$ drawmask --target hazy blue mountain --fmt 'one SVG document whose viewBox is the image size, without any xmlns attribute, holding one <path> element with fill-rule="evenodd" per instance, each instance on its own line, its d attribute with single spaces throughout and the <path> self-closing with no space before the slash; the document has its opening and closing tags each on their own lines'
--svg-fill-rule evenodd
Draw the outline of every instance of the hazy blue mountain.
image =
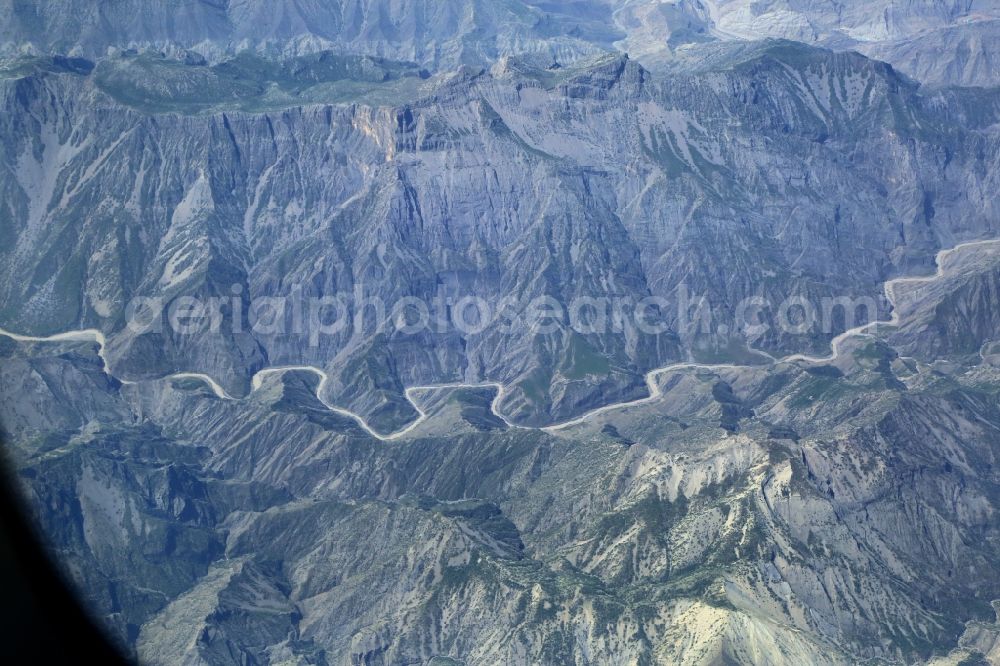
<svg viewBox="0 0 1000 666">
<path fill-rule="evenodd" d="M 528 2 L 521 0 L 416 0 L 409 2 L 389 2 L 385 0 L 169 0 L 115 0 L 99 3 L 82 0 L 37 3 L 6 0 L 0 4 L 0 43 L 6 42 L 9 50 L 28 43 L 45 52 L 75 52 L 88 57 L 104 55 L 109 47 L 173 45 L 221 53 L 258 48 L 277 53 L 311 52 L 320 49 L 414 61 L 423 65 L 453 67 L 463 63 L 484 64 L 506 53 L 536 51 L 552 57 L 572 57 L 608 49 L 613 41 L 621 37 L 612 20 L 612 6 L 588 0 L 558 3 Z"/>
<path fill-rule="evenodd" d="M 105 56 L 109 48 L 196 49 L 209 58 L 222 59 L 246 49 L 288 57 L 330 49 L 341 54 L 360 54 L 415 62 L 432 69 L 451 69 L 463 64 L 488 65 L 503 56 L 531 54 L 548 61 L 569 62 L 608 51 L 625 52 L 650 66 L 675 59 L 693 45 L 706 42 L 779 38 L 861 52 L 889 61 L 907 74 L 932 84 L 997 85 L 1000 81 L 992 62 L 992 21 L 1000 18 L 1000 5 L 995 0 L 843 1 L 651 0 L 496 0 L 417 0 L 410 2 L 369 0 L 136 0 L 38 2 L 0 1 L 0 53 L 72 53 L 89 58 Z"/>
</svg>

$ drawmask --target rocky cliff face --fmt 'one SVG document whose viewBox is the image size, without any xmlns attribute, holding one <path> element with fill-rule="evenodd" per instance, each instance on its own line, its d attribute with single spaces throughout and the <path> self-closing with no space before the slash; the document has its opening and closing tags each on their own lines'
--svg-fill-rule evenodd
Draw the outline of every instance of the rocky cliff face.
<svg viewBox="0 0 1000 666">
<path fill-rule="evenodd" d="M 823 350 L 836 330 L 746 340 L 736 332 L 735 305 L 748 297 L 877 297 L 887 277 L 921 268 L 940 245 L 996 234 L 996 96 L 964 91 L 922 94 L 884 64 L 781 42 L 707 57 L 696 68 L 659 78 L 625 58 L 608 57 L 571 69 L 541 70 L 509 57 L 489 70 L 426 78 L 401 64 L 327 56 L 302 58 L 280 67 L 248 56 L 215 67 L 133 55 L 99 63 L 89 74 L 40 71 L 40 65 L 4 81 L 6 162 L 9 243 L 1 282 L 8 325 L 32 334 L 95 326 L 110 336 L 109 361 L 123 378 L 154 378 L 178 371 L 205 371 L 235 394 L 246 394 L 252 374 L 264 366 L 314 364 L 335 375 L 325 394 L 392 431 L 416 416 L 402 395 L 405 385 L 493 380 L 512 386 L 503 410 L 524 424 L 543 425 L 572 417 L 588 407 L 641 394 L 643 373 L 674 359 L 750 344 L 777 353 Z M 323 298 L 342 294 L 356 316 L 373 296 L 389 306 L 406 298 L 501 301 L 507 296 L 521 315 L 532 298 L 549 297 L 568 308 L 576 297 L 663 299 L 666 329 L 655 337 L 627 329 L 582 335 L 562 321 L 549 335 L 507 329 L 499 319 L 470 335 L 448 330 L 402 335 L 383 318 L 310 341 L 307 335 L 267 334 L 229 316 L 218 334 L 177 335 L 174 328 L 137 335 L 125 326 L 125 307 L 134 298 L 193 296 L 248 302 L 256 297 Z M 714 305 L 711 327 L 694 336 L 677 320 L 682 292 Z M 202 88 L 217 91 L 218 99 L 186 102 Z M 307 106 L 294 106 L 291 97 L 311 99 Z"/>
<path fill-rule="evenodd" d="M 964 84 L 992 82 L 990 6 L 581 2 L 245 2 L 32 4 L 1 2 L 0 147 L 0 326 L 21 336 L 0 335 L 0 421 L 5 448 L 53 553 L 124 650 L 148 663 L 482 664 L 507 663 L 904 663 L 995 658 L 1000 553 L 998 244 L 983 242 L 938 255 L 961 242 L 998 238 L 999 92 Z M 133 325 L 137 299 L 173 308 L 187 298 L 213 304 L 218 330 L 186 332 L 166 314 L 142 331 Z M 620 304 L 608 326 L 579 326 L 569 314 L 581 299 Z M 779 324 L 788 300 L 817 305 L 818 316 L 800 327 Z M 505 315 L 452 325 L 463 303 L 484 303 Z M 399 303 L 428 304 L 433 322 L 415 333 Z M 884 323 L 843 336 L 856 303 Z M 262 301 L 288 308 L 266 326 L 250 314 Z M 539 326 L 528 315 L 540 298 L 561 311 Z M 941 59 L 928 60 L 924 32 L 949 47 Z M 739 317 L 745 303 L 764 303 L 756 328 Z M 860 46 L 901 65 L 913 77 L 847 48 Z M 634 309 L 646 301 L 657 328 L 647 332 Z M 303 307 L 329 304 L 318 330 Z M 346 326 L 328 324 L 337 301 Z"/>
</svg>

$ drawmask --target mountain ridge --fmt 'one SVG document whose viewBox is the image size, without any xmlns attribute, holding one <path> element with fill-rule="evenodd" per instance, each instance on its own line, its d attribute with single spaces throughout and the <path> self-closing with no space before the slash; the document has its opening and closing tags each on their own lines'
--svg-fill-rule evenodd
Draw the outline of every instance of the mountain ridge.
<svg viewBox="0 0 1000 666">
<path fill-rule="evenodd" d="M 995 657 L 1000 586 L 1000 346 L 997 314 L 1000 223 L 1000 96 L 989 54 L 997 13 L 992 1 L 903 3 L 598 0 L 240 1 L 0 3 L 0 322 L 23 336 L 0 331 L 0 439 L 32 518 L 67 578 L 125 654 L 143 663 L 258 664 L 936 664 L 977 663 Z"/>
</svg>

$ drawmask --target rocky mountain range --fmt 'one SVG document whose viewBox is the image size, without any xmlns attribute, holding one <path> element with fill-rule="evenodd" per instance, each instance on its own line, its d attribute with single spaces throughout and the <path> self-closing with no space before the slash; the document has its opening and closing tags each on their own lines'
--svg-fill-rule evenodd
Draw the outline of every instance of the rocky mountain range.
<svg viewBox="0 0 1000 666">
<path fill-rule="evenodd" d="M 625 51 L 649 66 L 686 56 L 690 47 L 712 41 L 754 41 L 766 38 L 786 39 L 844 50 L 853 49 L 887 61 L 909 75 L 929 84 L 989 86 L 1000 83 L 994 64 L 996 20 L 1000 19 L 1000 3 L 990 0 L 833 1 L 661 0 L 415 0 L 406 3 L 383 0 L 113 0 L 97 3 L 86 0 L 43 1 L 3 0 L 0 4 L 0 54 L 66 54 L 92 58 L 125 48 L 194 49 L 209 59 L 223 59 L 248 49 L 279 58 L 326 51 L 347 55 L 365 55 L 414 62 L 434 70 L 451 70 L 461 65 L 488 66 L 505 55 L 530 55 L 565 64 L 602 53 Z"/>
<path fill-rule="evenodd" d="M 123 651 L 144 664 L 808 664 L 997 663 L 1000 595 L 1000 289 L 1000 91 L 993 53 L 1000 9 L 989 2 L 829 3 L 469 0 L 0 2 L 0 435 L 38 527 L 57 561 Z M 138 303 L 162 308 L 137 329 Z M 424 306 L 431 324 L 407 330 Z"/>
</svg>

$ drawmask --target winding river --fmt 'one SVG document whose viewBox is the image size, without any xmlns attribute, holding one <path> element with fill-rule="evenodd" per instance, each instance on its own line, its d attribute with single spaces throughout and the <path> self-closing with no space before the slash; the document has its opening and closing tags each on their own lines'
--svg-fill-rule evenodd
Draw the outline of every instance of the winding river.
<svg viewBox="0 0 1000 666">
<path fill-rule="evenodd" d="M 373 429 L 362 416 L 347 409 L 330 404 L 323 398 L 323 390 L 330 379 L 325 371 L 315 366 L 282 366 L 262 369 L 253 376 L 251 383 L 252 391 L 260 390 L 265 377 L 290 372 L 307 372 L 317 375 L 320 380 L 315 395 L 330 411 L 353 420 L 369 435 L 381 441 L 393 441 L 407 436 L 427 420 L 428 415 L 414 398 L 415 394 L 428 391 L 462 389 L 492 389 L 497 392 L 491 404 L 491 412 L 509 427 L 555 432 L 585 423 L 597 416 L 628 407 L 654 402 L 663 395 L 658 378 L 673 372 L 691 369 L 728 370 L 750 367 L 762 367 L 734 364 L 707 364 L 681 362 L 650 370 L 644 377 L 649 395 L 643 398 L 605 405 L 566 422 L 535 428 L 516 425 L 497 409 L 506 394 L 506 387 L 499 382 L 453 383 L 407 387 L 404 394 L 418 414 L 418 418 L 401 430 L 388 434 L 382 434 Z M 885 297 L 894 308 L 890 320 L 871 322 L 848 330 L 831 339 L 831 354 L 823 357 L 795 354 L 779 358 L 770 357 L 772 364 L 799 362 L 815 364 L 826 364 L 837 360 L 845 340 L 858 336 L 867 335 L 869 330 L 880 325 L 898 326 L 900 314 L 896 304 L 896 286 L 903 284 L 916 284 L 933 282 L 945 276 L 945 262 L 953 253 L 989 245 L 1000 245 L 1000 238 L 963 243 L 941 251 L 936 256 L 937 271 L 930 276 L 902 277 L 887 281 L 884 286 Z M 111 375 L 109 363 L 105 355 L 106 337 L 101 331 L 94 329 L 75 330 L 44 337 L 20 335 L 0 328 L 0 334 L 19 342 L 94 342 L 99 346 L 98 353 L 104 364 L 105 372 Z M 211 377 L 202 373 L 180 372 L 162 379 L 191 379 L 203 381 L 218 398 L 225 400 L 237 400 Z M 135 384 L 136 382 L 115 378 L 123 384 Z M 771 356 L 763 352 L 751 350 L 765 356 Z"/>
</svg>

